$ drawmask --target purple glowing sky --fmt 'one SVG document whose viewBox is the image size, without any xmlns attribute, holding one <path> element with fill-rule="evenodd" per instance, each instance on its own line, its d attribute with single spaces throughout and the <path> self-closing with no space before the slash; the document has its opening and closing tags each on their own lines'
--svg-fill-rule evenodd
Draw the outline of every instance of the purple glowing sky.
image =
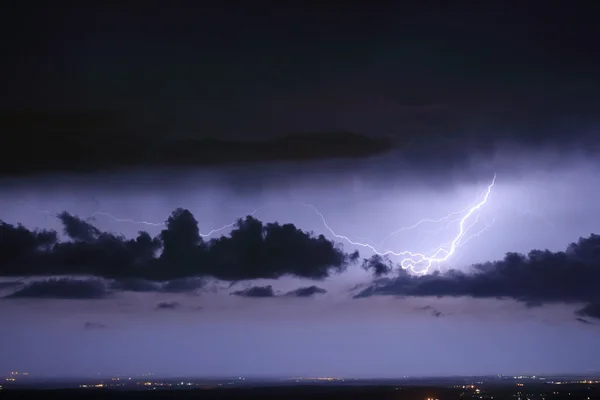
<svg viewBox="0 0 600 400">
<path fill-rule="evenodd" d="M 318 284 L 329 292 L 315 299 L 249 299 L 230 296 L 225 292 L 193 294 L 121 293 L 115 298 L 94 301 L 24 300 L 0 302 L 3 335 L 0 344 L 0 371 L 27 370 L 33 373 L 88 374 L 99 372 L 148 372 L 191 375 L 301 375 L 372 376 L 585 371 L 598 368 L 597 326 L 575 322 L 572 307 L 557 305 L 531 309 L 512 301 L 442 298 L 371 298 L 352 301 L 347 291 L 356 284 L 369 283 L 370 275 L 357 267 Z M 315 204 L 336 232 L 357 239 L 380 243 L 388 233 L 424 218 L 438 218 L 467 206 L 490 182 L 492 175 L 476 171 L 485 164 L 473 160 L 471 170 L 457 171 L 442 180 L 393 172 L 394 164 L 384 170 L 373 160 L 370 170 L 314 167 L 315 171 L 293 167 L 278 167 L 278 175 L 232 169 L 182 173 L 133 172 L 129 175 L 109 175 L 5 181 L 0 188 L 0 219 L 7 222 L 60 230 L 60 222 L 47 214 L 65 210 L 84 217 L 98 212 L 139 221 L 162 222 L 177 206 L 189 209 L 199 221 L 204 233 L 260 208 L 254 216 L 263 221 L 288 222 L 331 238 L 318 216 L 300 203 Z M 464 268 L 472 263 L 501 258 L 508 251 L 526 252 L 533 248 L 563 250 L 568 243 L 598 230 L 600 205 L 597 201 L 600 165 L 575 154 L 561 157 L 561 167 L 549 168 L 557 156 L 545 153 L 526 158 L 500 154 L 485 166 L 485 171 L 497 171 L 496 187 L 481 214 L 481 221 L 495 221 L 492 228 L 463 247 L 442 267 Z M 433 236 L 417 231 L 400 233 L 387 241 L 393 250 L 408 248 L 423 252 L 453 238 L 457 224 Z M 130 236 L 142 229 L 156 235 L 161 227 L 115 221 L 103 214 L 96 214 L 96 227 Z M 286 291 L 315 283 L 293 277 L 272 281 L 265 280 L 235 284 L 239 289 L 256 284 L 272 284 L 276 290 Z M 178 301 L 182 306 L 175 310 L 154 310 L 160 301 Z M 421 309 L 429 305 L 444 314 L 437 319 Z M 104 325 L 95 329 L 83 329 L 86 321 Z M 247 185 L 234 185 L 242 179 Z M 359 249 L 364 257 L 371 253 Z"/>
</svg>

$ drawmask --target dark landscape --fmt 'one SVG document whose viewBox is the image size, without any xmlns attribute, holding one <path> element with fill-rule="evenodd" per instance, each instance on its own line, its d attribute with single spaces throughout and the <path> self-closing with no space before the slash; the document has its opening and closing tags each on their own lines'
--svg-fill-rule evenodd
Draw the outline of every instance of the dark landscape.
<svg viewBox="0 0 600 400">
<path fill-rule="evenodd" d="M 63 381 L 51 380 L 32 382 L 26 384 L 5 386 L 0 396 L 4 399 L 52 397 L 70 399 L 189 399 L 193 398 L 210 399 L 345 399 L 404 399 L 408 400 L 485 399 L 518 399 L 541 400 L 578 399 L 587 400 L 600 399 L 600 381 L 587 377 L 570 376 L 560 377 L 542 377 L 538 376 L 514 377 L 493 376 L 489 377 L 474 377 L 395 379 L 345 379 L 320 378 L 300 381 L 294 380 L 247 380 L 240 378 L 228 380 L 216 379 L 211 380 L 146 378 L 142 380 L 115 381 L 119 378 Z"/>
</svg>

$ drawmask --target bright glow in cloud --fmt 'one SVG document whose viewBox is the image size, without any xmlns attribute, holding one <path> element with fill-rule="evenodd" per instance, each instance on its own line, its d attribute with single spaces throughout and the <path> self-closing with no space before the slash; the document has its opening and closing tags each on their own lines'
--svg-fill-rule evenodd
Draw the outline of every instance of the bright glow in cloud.
<svg viewBox="0 0 600 400">
<path fill-rule="evenodd" d="M 436 220 L 430 219 L 424 219 L 411 226 L 399 229 L 386 237 L 386 239 L 392 235 L 400 232 L 404 230 L 413 229 L 426 222 L 441 222 L 447 220 L 455 215 L 464 214 L 460 219 L 458 232 L 454 238 L 450 243 L 442 244 L 429 252 L 423 253 L 417 253 L 409 250 L 395 251 L 390 250 L 384 251 L 380 251 L 371 244 L 351 240 L 349 237 L 338 234 L 329 226 L 323 214 L 318 211 L 316 207 L 307 204 L 306 206 L 311 207 L 321 218 L 325 227 L 334 237 L 344 240 L 353 245 L 366 248 L 381 256 L 386 256 L 391 255 L 399 257 L 403 257 L 400 262 L 400 266 L 404 269 L 408 269 L 414 273 L 419 274 L 424 274 L 428 273 L 434 264 L 438 264 L 445 261 L 453 255 L 456 249 L 467 243 L 471 238 L 479 235 L 491 225 L 487 224 L 484 229 L 467 236 L 470 231 L 478 222 L 478 212 L 487 202 L 496 179 L 496 174 L 493 179 L 481 199 L 474 204 L 461 211 L 452 213 L 442 218 Z"/>
<path fill-rule="evenodd" d="M 472 232 L 473 227 L 479 222 L 479 211 L 487 202 L 496 181 L 496 174 L 488 186 L 486 191 L 474 202 L 460 211 L 453 212 L 439 219 L 423 219 L 412 225 L 400 228 L 386 236 L 379 247 L 382 247 L 389 238 L 401 232 L 415 229 L 426 223 L 434 223 L 447 225 L 453 222 L 458 222 L 458 231 L 450 242 L 442 244 L 427 252 L 421 253 L 408 250 L 397 251 L 389 250 L 381 251 L 371 243 L 354 241 L 347 236 L 336 233 L 329 225 L 324 215 L 313 205 L 301 203 L 305 206 L 313 210 L 321 219 L 325 228 L 336 238 L 341 239 L 355 246 L 366 248 L 378 255 L 402 257 L 399 264 L 403 269 L 407 269 L 416 274 L 428 274 L 433 266 L 437 266 L 451 257 L 459 247 L 463 246 L 474 237 L 478 236 L 486 230 L 493 224 L 486 224 L 480 231 Z M 119 218 L 107 212 L 96 211 L 87 217 L 104 216 L 109 218 L 116 222 L 123 223 L 140 224 L 155 227 L 165 226 L 165 222 L 138 221 L 128 218 Z M 229 228 L 233 228 L 237 221 L 229 223 L 206 233 L 199 233 L 203 237 L 209 237 L 216 233 Z M 262 206 L 252 211 L 249 215 L 254 216 Z M 429 233 L 438 233 L 445 227 L 443 226 Z M 55 215 L 45 210 L 38 211 L 54 216 Z"/>
</svg>

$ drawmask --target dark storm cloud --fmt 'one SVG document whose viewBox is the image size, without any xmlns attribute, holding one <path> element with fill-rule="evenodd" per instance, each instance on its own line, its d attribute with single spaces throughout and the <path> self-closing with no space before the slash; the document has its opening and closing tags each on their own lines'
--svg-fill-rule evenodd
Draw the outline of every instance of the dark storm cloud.
<svg viewBox="0 0 600 400">
<path fill-rule="evenodd" d="M 171 302 L 161 302 L 157 304 L 156 309 L 159 310 L 173 310 L 178 308 L 182 306 L 181 305 L 179 302 L 173 301 Z"/>
<path fill-rule="evenodd" d="M 200 235 L 197 222 L 189 211 L 177 208 L 166 221 L 165 228 L 155 239 L 143 231 L 134 240 L 99 231 L 88 223 L 66 213 L 60 215 L 70 241 L 61 242 L 54 231 L 31 231 L 22 226 L 1 223 L 2 237 L 0 244 L 0 275 L 5 276 L 90 275 L 111 279 L 110 289 L 116 291 L 169 292 L 173 293 L 193 291 L 204 287 L 208 277 L 235 282 L 260 278 L 275 279 L 285 276 L 321 279 L 342 271 L 359 259 L 358 252 L 348 254 L 337 244 L 321 236 L 315 236 L 299 230 L 292 224 L 265 224 L 252 217 L 241 218 L 229 235 L 205 241 Z M 370 285 L 360 288 L 356 298 L 378 295 L 495 298 L 510 298 L 522 302 L 528 307 L 536 307 L 549 303 L 585 304 L 578 312 L 579 317 L 600 319 L 600 293 L 597 289 L 600 278 L 600 235 L 594 234 L 569 245 L 565 251 L 532 250 L 528 254 L 508 253 L 502 260 L 473 265 L 469 271 L 452 271 L 421 276 L 412 275 L 400 268 L 394 267 L 389 259 L 377 256 L 362 260 L 362 268 L 373 272 L 375 279 Z M 6 297 L 73 298 L 102 298 L 109 292 L 103 283 L 93 280 L 52 279 L 30 283 Z M 271 286 L 259 286 L 231 293 L 238 296 L 253 297 L 278 297 Z M 307 297 L 322 292 L 317 286 L 311 286 L 293 291 L 281 296 Z M 433 315 L 440 316 L 439 310 L 432 310 Z"/>
<path fill-rule="evenodd" d="M 132 126 L 120 113 L 95 112 L 45 113 L 0 113 L 0 130 L 14 133 L 9 140 L 0 139 L 0 145 L 7 154 L 12 152 L 20 154 L 19 162 L 15 163 L 4 157 L 0 163 L 0 174 L 47 172 L 53 170 L 85 171 L 134 166 L 207 166 L 231 164 L 266 162 L 364 158 L 384 153 L 392 149 L 392 142 L 385 138 L 374 138 L 354 133 L 340 132 L 328 132 L 316 134 L 302 134 L 282 136 L 271 140 L 251 140 L 237 141 L 214 138 L 183 138 L 159 140 L 150 136 L 146 126 Z M 32 141 L 48 151 L 38 152 L 24 151 Z M 139 136 L 141 131 L 145 131 L 145 136 Z"/>
<path fill-rule="evenodd" d="M 577 311 L 577 314 L 584 317 L 590 317 L 600 319 L 600 301 L 597 301 L 590 303 L 585 306 L 581 309 Z"/>
<path fill-rule="evenodd" d="M 239 296 L 243 297 L 262 298 L 268 298 L 277 297 L 271 285 L 266 286 L 254 286 L 243 290 L 237 291 L 232 292 L 231 295 Z"/>
<path fill-rule="evenodd" d="M 162 286 L 160 291 L 171 293 L 179 293 L 190 292 L 204 287 L 207 283 L 204 279 L 198 278 L 185 278 L 181 279 L 177 279 L 165 282 Z"/>
<path fill-rule="evenodd" d="M 304 5 L 290 12 L 276 12 L 259 7 L 200 10 L 159 10 L 149 5 L 141 16 L 136 6 L 90 8 L 84 5 L 69 8 L 41 7 L 35 10 L 10 8 L 6 28 L 15 39 L 8 44 L 6 61 L 0 65 L 3 76 L 10 76 L 0 106 L 43 111 L 5 112 L 0 118 L 0 131 L 14 133 L 0 137 L 0 147 L 8 154 L 19 154 L 19 164 L 3 156 L 2 171 L 111 166 L 248 162 L 258 160 L 352 157 L 378 153 L 382 146 L 369 140 L 339 139 L 311 139 L 265 142 L 261 144 L 193 140 L 186 142 L 155 140 L 179 132 L 199 132 L 196 136 L 236 134 L 254 136 L 286 132 L 302 123 L 304 132 L 326 129 L 348 129 L 371 134 L 400 133 L 399 144 L 413 143 L 406 155 L 421 166 L 461 160 L 468 151 L 492 145 L 490 138 L 503 137 L 520 143 L 559 139 L 563 144 L 573 142 L 573 125 L 583 125 L 589 115 L 595 116 L 598 104 L 596 72 L 598 68 L 596 11 L 581 11 L 581 5 L 569 8 L 545 6 L 543 12 L 534 15 L 510 6 L 499 13 L 497 6 L 469 7 L 443 11 L 433 7 L 384 2 L 388 5 L 334 10 Z M 48 110 L 120 106 L 132 110 L 130 114 L 102 111 L 52 111 Z M 215 38 L 211 45 L 195 52 L 205 37 Z M 415 126 L 433 125 L 426 134 Z M 459 134 L 465 126 L 478 133 Z M 399 42 L 403 47 L 402 57 L 396 56 Z M 42 151 L 29 151 L 32 142 Z M 465 142 L 474 142 L 473 149 L 466 149 Z M 141 79 L 126 79 L 133 74 L 141 75 Z M 309 25 L 314 35 L 303 34 Z M 154 127 L 138 121 L 152 120 Z M 488 127 L 497 126 L 496 132 L 490 133 Z M 153 82 L 151 90 L 142 82 Z M 286 121 L 276 126 L 275 119 Z"/>
<path fill-rule="evenodd" d="M 17 128 L 9 141 L 0 144 L 6 153 L 20 154 L 20 162 L 14 164 L 10 158 L 0 159 L 0 175 L 56 171 L 104 171 L 122 167 L 206 167 L 220 165 L 260 164 L 291 161 L 348 160 L 350 164 L 358 160 L 393 152 L 395 163 L 408 167 L 427 167 L 427 171 L 441 171 L 451 166 L 467 168 L 473 155 L 489 159 L 503 146 L 515 146 L 522 150 L 538 151 L 546 146 L 564 149 L 572 148 L 596 154 L 600 147 L 589 132 L 596 122 L 582 122 L 580 126 L 561 124 L 548 118 L 539 118 L 546 123 L 534 129 L 529 121 L 519 121 L 519 116 L 501 116 L 501 120 L 511 122 L 514 126 L 502 127 L 496 120 L 480 124 L 457 122 L 452 135 L 447 134 L 449 129 L 443 125 L 430 127 L 425 131 L 411 127 L 394 131 L 393 135 L 343 133 L 321 133 L 290 135 L 268 140 L 251 140 L 237 141 L 213 138 L 161 139 L 141 137 L 137 134 L 109 134 L 89 133 L 86 126 L 92 123 L 82 122 L 83 129 L 74 124 L 63 134 L 62 121 L 53 132 L 50 127 L 56 122 L 35 125 L 36 133 L 23 134 Z M 31 142 L 48 151 L 42 152 L 24 151 Z M 91 117 L 74 114 L 70 118 L 81 121 Z M 114 127 L 115 132 L 122 132 L 126 128 Z M 455 119 L 469 119 L 465 116 L 454 116 Z M 462 127 L 476 124 L 476 128 Z M 423 117 L 430 123 L 431 116 Z M 91 230 L 87 235 L 98 233 Z"/>
<path fill-rule="evenodd" d="M 101 235 L 101 231 L 89 223 L 75 216 L 71 215 L 65 211 L 57 215 L 58 219 L 62 222 L 63 226 L 64 232 L 68 237 L 76 241 L 89 243 L 94 241 Z"/>
<path fill-rule="evenodd" d="M 0 282 L 0 290 L 2 289 L 15 287 L 16 286 L 20 286 L 24 284 L 23 282 L 17 281 L 12 281 L 8 282 Z"/>
<path fill-rule="evenodd" d="M 274 139 L 261 139 L 229 140 L 214 138 L 202 138 L 158 139 L 129 132 L 145 129 L 127 127 L 108 114 L 103 118 L 101 113 L 74 113 L 52 118 L 46 116 L 32 127 L 16 125 L 12 117 L 0 115 L 0 129 L 4 118 L 10 121 L 4 130 L 14 132 L 10 139 L 0 145 L 6 153 L 20 154 L 20 163 L 13 163 L 11 158 L 0 159 L 0 174 L 11 174 L 56 171 L 104 171 L 122 167 L 205 167 L 219 165 L 259 164 L 290 161 L 348 160 L 353 163 L 358 160 L 393 152 L 395 162 L 407 167 L 427 167 L 427 171 L 440 171 L 452 166 L 467 168 L 469 160 L 475 155 L 490 158 L 503 146 L 515 146 L 537 152 L 545 146 L 577 149 L 595 153 L 600 147 L 589 132 L 596 122 L 582 121 L 579 125 L 560 123 L 549 117 L 540 117 L 537 127 L 520 115 L 493 117 L 484 123 L 466 123 L 470 117 L 462 115 L 442 115 L 435 118 L 454 119 L 451 136 L 446 123 L 425 129 L 414 129 L 413 124 L 430 123 L 433 117 L 416 112 L 408 122 L 404 111 L 399 114 L 399 125 L 409 124 L 407 128 L 393 129 L 394 133 L 388 135 L 327 132 L 281 136 Z M 40 152 L 25 151 L 31 142 L 48 151 Z M 93 122 L 104 118 L 110 121 L 101 123 L 92 130 Z M 18 121 L 27 119 L 19 116 Z"/>
<path fill-rule="evenodd" d="M 22 288 L 6 296 L 7 299 L 16 298 L 35 298 L 58 299 L 98 299 L 106 297 L 108 293 L 106 286 L 101 280 L 95 279 L 80 280 L 68 278 L 52 279 L 40 281 L 35 281 L 27 284 Z"/>
<path fill-rule="evenodd" d="M 327 292 L 326 290 L 313 285 L 312 286 L 300 288 L 290 291 L 285 294 L 286 296 L 297 297 L 311 297 L 317 294 L 324 294 Z"/>
<path fill-rule="evenodd" d="M 106 325 L 101 323 L 95 322 L 85 322 L 84 327 L 85 330 L 91 330 L 102 329 L 106 328 Z"/>
<path fill-rule="evenodd" d="M 266 286 L 253 286 L 243 290 L 235 291 L 229 294 L 244 297 L 262 298 L 285 297 L 302 297 L 304 298 L 311 297 L 317 294 L 323 294 L 327 292 L 326 290 L 313 285 L 313 286 L 299 288 L 288 292 L 282 295 L 277 295 L 271 284 Z"/>
<path fill-rule="evenodd" d="M 564 252 L 533 250 L 527 254 L 507 253 L 503 260 L 474 265 L 470 271 L 464 272 L 453 270 L 446 273 L 436 272 L 430 275 L 418 276 L 411 275 L 402 269 L 398 269 L 398 275 L 392 278 L 383 278 L 357 294 L 355 298 L 377 295 L 457 297 L 464 296 L 479 298 L 511 298 L 533 307 L 548 303 L 588 303 L 585 307 L 578 311 L 579 316 L 600 318 L 600 293 L 597 289 L 600 281 L 600 235 L 594 234 L 586 238 L 581 238 L 575 243 L 571 243 Z"/>
<path fill-rule="evenodd" d="M 277 278 L 286 275 L 315 279 L 323 279 L 334 273 L 343 271 L 348 265 L 358 259 L 358 253 L 345 254 L 339 245 L 321 235 L 315 236 L 297 229 L 293 224 L 264 223 L 250 216 L 239 220 L 229 236 L 224 236 L 206 241 L 200 235 L 197 221 L 189 211 L 177 208 L 165 223 L 166 228 L 154 239 L 147 232 L 140 232 L 134 240 L 100 231 L 89 223 L 65 212 L 59 215 L 69 241 L 59 241 L 55 231 L 31 231 L 19 225 L 15 226 L 1 222 L 2 236 L 0 243 L 0 276 L 65 275 L 91 275 L 115 280 L 111 287 L 118 290 L 179 292 L 193 290 L 203 286 L 203 280 L 197 277 L 213 277 L 218 279 L 235 281 L 262 278 Z M 163 286 L 148 281 L 171 281 Z"/>
<path fill-rule="evenodd" d="M 378 255 L 375 255 L 367 259 L 363 259 L 362 268 L 367 271 L 371 271 L 376 278 L 389 274 L 393 269 L 393 264 L 391 260 L 387 257 L 382 256 Z"/>
<path fill-rule="evenodd" d="M 577 317 L 576 319 L 577 321 L 582 323 L 585 324 L 589 325 L 590 324 L 594 324 L 588 320 L 585 319 L 580 317 Z"/>
<path fill-rule="evenodd" d="M 125 278 L 112 282 L 110 286 L 111 290 L 118 291 L 145 292 L 158 292 L 161 290 L 161 286 L 159 283 L 143 279 L 135 278 Z"/>
<path fill-rule="evenodd" d="M 201 278 L 186 278 L 176 279 L 164 282 L 159 282 L 138 278 L 122 278 L 111 282 L 110 289 L 114 291 L 148 292 L 182 293 L 189 292 L 202 288 L 207 284 L 206 280 Z"/>
</svg>

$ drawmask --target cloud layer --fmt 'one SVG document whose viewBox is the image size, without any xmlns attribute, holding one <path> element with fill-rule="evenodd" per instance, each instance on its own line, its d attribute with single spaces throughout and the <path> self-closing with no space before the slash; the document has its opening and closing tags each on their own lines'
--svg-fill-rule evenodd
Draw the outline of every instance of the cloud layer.
<svg viewBox="0 0 600 400">
<path fill-rule="evenodd" d="M 396 277 L 378 279 L 371 285 L 355 295 L 355 299 L 378 295 L 455 297 L 464 296 L 479 298 L 511 298 L 533 307 L 546 303 L 588 303 L 577 313 L 581 316 L 600 318 L 600 293 L 597 289 L 600 282 L 600 235 L 594 234 L 569 245 L 565 251 L 559 252 L 532 250 L 527 255 L 516 253 L 507 253 L 503 260 L 473 265 L 470 271 L 466 272 L 452 270 L 442 274 L 437 272 L 430 275 L 420 276 L 409 275 L 406 271 L 400 269 Z"/>
<path fill-rule="evenodd" d="M 302 287 L 285 293 L 280 295 L 273 289 L 272 285 L 268 285 L 266 286 L 253 286 L 243 290 L 235 291 L 230 294 L 243 297 L 260 298 L 287 297 L 296 297 L 305 298 L 312 297 L 318 294 L 325 294 L 327 291 L 314 285 L 306 287 Z"/>
<path fill-rule="evenodd" d="M 161 129 L 146 124 L 136 125 L 130 117 L 121 112 L 91 111 L 73 111 L 69 112 L 0 112 L 0 126 L 3 130 L 13 132 L 10 140 L 0 139 L 0 145 L 7 153 L 16 152 L 23 155 L 17 164 L 6 158 L 0 160 L 0 174 L 11 174 L 44 172 L 62 170 L 101 170 L 107 168 L 139 166 L 206 166 L 245 163 L 365 158 L 385 153 L 393 148 L 393 144 L 386 138 L 376 138 L 349 132 L 330 132 L 289 135 L 270 140 L 236 141 L 213 138 L 177 139 L 161 140 L 149 138 L 148 131 L 161 134 Z M 32 139 L 41 147 L 54 149 L 52 153 L 24 151 L 29 148 Z"/>
<path fill-rule="evenodd" d="M 88 222 L 66 212 L 59 214 L 68 241 L 60 241 L 55 231 L 30 231 L 24 227 L 1 223 L 2 237 L 0 244 L 0 276 L 40 276 L 67 275 L 94 276 L 94 279 L 52 279 L 24 284 L 7 297 L 14 298 L 100 299 L 115 291 L 183 293 L 203 288 L 209 278 L 234 282 L 261 278 L 272 279 L 290 276 L 320 280 L 341 272 L 359 261 L 359 252 L 348 253 L 339 245 L 321 236 L 301 231 L 291 224 L 265 224 L 252 217 L 241 218 L 228 236 L 205 240 L 199 234 L 197 222 L 189 211 L 177 208 L 166 221 L 165 228 L 156 238 L 143 231 L 133 240 L 100 231 Z M 508 253 L 502 260 L 477 264 L 465 271 L 452 270 L 421 276 L 413 275 L 395 265 L 393 260 L 376 255 L 362 260 L 362 268 L 373 273 L 373 282 L 351 292 L 355 299 L 376 296 L 506 298 L 522 302 L 531 308 L 549 303 L 584 304 L 577 312 L 577 318 L 600 318 L 600 235 L 593 234 L 568 245 L 565 251 L 532 250 L 528 254 Z M 230 293 L 241 297 L 311 297 L 326 291 L 314 285 L 282 293 L 276 292 L 272 286 L 254 286 Z"/>
<path fill-rule="evenodd" d="M 321 279 L 342 271 L 351 263 L 358 259 L 358 253 L 345 254 L 340 246 L 321 235 L 317 236 L 299 230 L 292 224 L 280 225 L 276 223 L 265 224 L 250 216 L 239 220 L 230 235 L 205 241 L 200 235 L 197 221 L 188 210 L 176 209 L 166 222 L 166 228 L 155 238 L 141 231 L 135 239 L 129 239 L 106 232 L 102 232 L 90 223 L 66 212 L 59 214 L 68 241 L 59 241 L 56 231 L 30 231 L 24 227 L 1 223 L 3 238 L 0 242 L 0 275 L 8 276 L 57 275 L 88 275 L 119 280 L 123 288 L 138 291 L 156 291 L 156 286 L 142 280 L 159 281 L 172 281 L 163 291 L 184 291 L 195 288 L 201 283 L 186 278 L 208 276 L 223 280 L 244 280 L 262 278 L 275 279 L 285 275 L 316 279 Z"/>
<path fill-rule="evenodd" d="M 31 282 L 20 289 L 5 297 L 8 298 L 21 298 L 60 299 L 98 299 L 106 297 L 108 293 L 107 289 L 103 281 L 96 279 L 79 280 L 63 278 L 64 279 L 51 279 Z"/>
</svg>

